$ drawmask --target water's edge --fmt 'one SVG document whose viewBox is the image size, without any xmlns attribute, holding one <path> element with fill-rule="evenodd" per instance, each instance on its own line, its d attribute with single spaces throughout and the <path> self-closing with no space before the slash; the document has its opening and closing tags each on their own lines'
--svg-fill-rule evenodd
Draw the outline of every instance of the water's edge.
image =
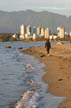
<svg viewBox="0 0 71 108">
<path fill-rule="evenodd" d="M 38 98 L 38 102 L 39 102 L 37 107 L 36 105 L 35 108 L 44 108 L 42 107 L 47 108 L 47 107 L 50 108 L 58 108 L 58 105 L 66 98 L 64 97 L 59 97 L 55 96 L 50 93 L 47 92 L 48 84 L 45 83 L 45 81 L 43 81 L 42 77 L 43 77 L 45 73 L 44 70 L 45 67 L 44 64 L 40 63 L 41 62 L 37 59 L 36 59 L 32 56 L 26 54 L 26 56 L 28 56 L 34 60 L 34 62 L 38 62 L 39 65 L 37 66 L 40 66 L 40 70 L 39 74 L 38 72 L 39 67 L 38 69 L 38 67 L 36 67 L 37 69 L 35 73 L 36 74 L 37 73 L 38 73 L 37 75 L 37 81 L 35 82 L 36 84 L 41 85 L 41 87 L 39 86 L 39 88 L 35 89 L 35 92 L 39 95 Z M 32 66 L 34 64 L 31 64 L 31 68 Z M 32 99 L 33 104 L 34 104 L 33 100 Z M 24 98 L 24 93 L 23 96 Z M 33 106 L 31 107 L 34 108 Z M 26 107 L 28 108 L 28 106 Z M 30 106 L 29 108 L 31 108 Z M 35 67 L 34 68 L 35 70 Z M 38 76 L 39 76 L 39 77 L 38 78 Z M 31 91 L 32 91 L 32 90 L 31 89 Z M 34 91 L 34 90 L 33 89 L 33 91 Z M 21 97 L 21 99 L 22 99 L 22 98 Z M 39 100 L 40 100 L 41 101 L 39 101 Z M 37 101 L 36 102 L 37 104 Z"/>
<path fill-rule="evenodd" d="M 31 101 L 34 102 L 31 104 L 36 104 L 39 106 L 36 108 L 47 108 L 47 104 L 48 106 L 48 108 L 57 108 L 59 103 L 63 101 L 64 99 L 64 97 L 59 97 L 55 96 L 50 93 L 47 93 L 48 84 L 45 83 L 42 79 L 42 78 L 44 75 L 45 74 L 44 69 L 45 68 L 44 64 L 40 63 L 40 61 L 34 57 L 29 55 L 20 53 L 19 51 L 20 49 L 18 48 L 22 48 L 25 49 L 34 46 L 44 46 L 44 42 L 33 42 L 29 43 L 17 42 L 2 42 L 4 43 L 0 43 L 0 108 L 12 108 L 12 106 L 15 106 L 18 101 L 20 101 L 22 95 L 28 91 L 35 91 L 31 94 L 35 94 L 30 97 Z M 29 108 L 28 105 L 30 104 L 30 100 L 26 101 L 27 108 Z M 32 84 L 36 84 L 37 85 L 35 89 L 34 87 L 33 89 Z M 34 97 L 36 97 L 35 95 L 37 95 L 37 98 L 33 101 L 33 96 Z M 5 48 L 5 46 L 9 46 L 8 45 L 12 47 L 10 48 Z M 54 44 L 53 42 L 52 44 Z"/>
</svg>

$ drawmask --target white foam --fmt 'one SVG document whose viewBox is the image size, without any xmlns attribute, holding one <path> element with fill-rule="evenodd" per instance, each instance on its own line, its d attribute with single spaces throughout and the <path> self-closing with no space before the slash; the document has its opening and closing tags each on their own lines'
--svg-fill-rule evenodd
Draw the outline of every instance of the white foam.
<svg viewBox="0 0 71 108">
<path fill-rule="evenodd" d="M 26 91 L 22 97 L 23 100 L 26 101 L 33 95 L 33 91 L 27 91 L 27 93 Z"/>
<path fill-rule="evenodd" d="M 28 80 L 27 83 L 28 84 L 32 87 L 36 87 L 34 88 L 38 87 L 38 85 L 35 81 L 31 80 Z"/>
<path fill-rule="evenodd" d="M 31 96 L 33 97 L 28 101 L 28 104 L 29 108 L 32 108 L 30 107 L 35 108 L 38 106 L 37 98 L 38 100 L 39 94 L 37 92 L 33 92 L 35 93 Z"/>
<path fill-rule="evenodd" d="M 29 72 L 33 72 L 34 68 L 31 64 L 27 64 L 26 67 L 26 71 Z"/>
<path fill-rule="evenodd" d="M 15 108 L 22 108 L 24 105 L 23 101 L 21 100 L 17 102 Z"/>
<path fill-rule="evenodd" d="M 38 106 L 38 102 L 37 102 L 39 95 L 37 92 L 32 91 L 28 91 L 26 92 L 25 92 L 20 100 L 21 101 L 18 101 L 15 108 L 22 108 L 25 104 L 26 108 L 36 108 Z"/>
</svg>

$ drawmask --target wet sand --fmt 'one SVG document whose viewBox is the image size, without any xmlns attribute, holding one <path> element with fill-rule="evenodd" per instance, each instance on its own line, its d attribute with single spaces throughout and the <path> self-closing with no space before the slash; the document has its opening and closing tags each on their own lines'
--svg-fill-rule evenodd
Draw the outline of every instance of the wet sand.
<svg viewBox="0 0 71 108">
<path fill-rule="evenodd" d="M 58 96 L 62 96 L 67 97 L 62 103 L 60 103 L 58 108 L 71 108 L 71 45 L 69 44 L 64 44 L 66 45 L 62 44 L 64 45 L 58 45 L 52 46 L 51 50 L 50 51 L 50 56 L 47 56 L 46 49 L 43 47 L 34 47 L 24 50 L 20 51 L 23 53 L 24 53 L 35 56 L 37 58 L 43 63 L 45 64 L 45 69 L 44 69 L 46 73 L 43 77 L 43 79 L 47 84 L 48 82 L 49 87 L 47 91 L 48 92 L 49 92 L 54 95 Z"/>
</svg>

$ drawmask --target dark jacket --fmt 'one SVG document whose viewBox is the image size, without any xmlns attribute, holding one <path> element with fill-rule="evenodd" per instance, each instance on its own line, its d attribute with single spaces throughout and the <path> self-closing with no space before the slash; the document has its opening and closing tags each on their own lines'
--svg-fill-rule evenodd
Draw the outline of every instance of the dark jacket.
<svg viewBox="0 0 71 108">
<path fill-rule="evenodd" d="M 51 45 L 49 41 L 48 40 L 45 44 L 45 48 L 51 48 Z"/>
</svg>

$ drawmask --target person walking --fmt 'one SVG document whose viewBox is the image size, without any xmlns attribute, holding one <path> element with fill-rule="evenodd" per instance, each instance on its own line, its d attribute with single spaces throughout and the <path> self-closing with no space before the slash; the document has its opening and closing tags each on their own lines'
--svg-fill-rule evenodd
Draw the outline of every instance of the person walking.
<svg viewBox="0 0 71 108">
<path fill-rule="evenodd" d="M 45 47 L 48 55 L 49 57 L 49 53 L 51 46 L 51 42 L 50 44 L 49 37 L 45 43 Z"/>
</svg>

